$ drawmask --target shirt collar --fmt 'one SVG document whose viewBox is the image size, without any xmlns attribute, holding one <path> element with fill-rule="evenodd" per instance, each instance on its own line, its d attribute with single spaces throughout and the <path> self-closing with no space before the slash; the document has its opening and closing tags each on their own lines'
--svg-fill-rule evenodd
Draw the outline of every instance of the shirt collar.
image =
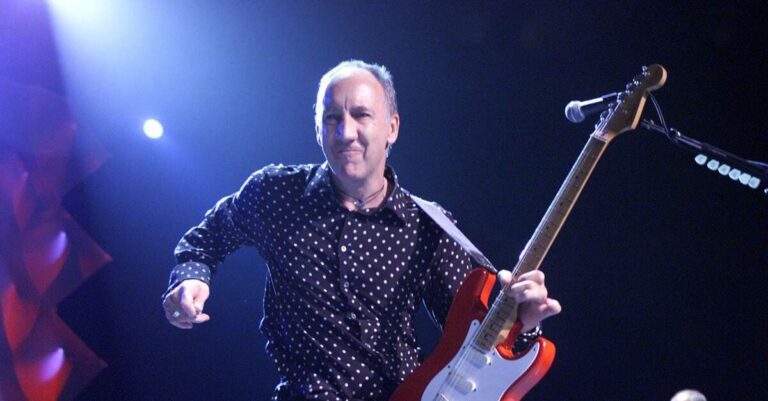
<svg viewBox="0 0 768 401">
<path fill-rule="evenodd" d="M 388 181 L 394 185 L 394 188 L 379 209 L 389 209 L 401 220 L 405 221 L 407 212 L 414 209 L 413 203 L 410 199 L 410 194 L 405 190 L 400 187 L 398 178 L 393 168 L 387 165 L 384 174 Z M 331 179 L 331 172 L 327 161 L 315 168 L 314 174 L 311 175 L 304 191 L 304 196 L 318 196 L 322 193 L 327 196 L 332 196 L 336 201 Z"/>
</svg>

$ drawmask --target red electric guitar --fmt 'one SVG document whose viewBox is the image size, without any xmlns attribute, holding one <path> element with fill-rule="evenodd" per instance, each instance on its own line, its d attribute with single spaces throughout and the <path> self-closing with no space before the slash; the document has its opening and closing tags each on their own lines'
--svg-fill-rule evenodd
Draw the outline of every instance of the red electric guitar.
<svg viewBox="0 0 768 401">
<path fill-rule="evenodd" d="M 471 272 L 458 291 L 449 311 L 443 335 L 432 355 L 399 386 L 389 401 L 518 401 L 547 373 L 555 354 L 554 344 L 540 337 L 529 350 L 521 355 L 513 355 L 512 344 L 519 333 L 520 325 L 517 321 L 517 303 L 501 290 L 490 309 L 487 302 L 495 281 L 495 275 L 479 267 Z M 666 81 L 667 73 L 661 65 L 648 66 L 627 85 L 627 90 L 618 96 L 617 104 L 603 115 L 546 213 L 522 253 L 513 273 L 517 275 L 538 269 L 608 143 L 616 136 L 637 126 L 649 92 L 661 87 Z"/>
</svg>

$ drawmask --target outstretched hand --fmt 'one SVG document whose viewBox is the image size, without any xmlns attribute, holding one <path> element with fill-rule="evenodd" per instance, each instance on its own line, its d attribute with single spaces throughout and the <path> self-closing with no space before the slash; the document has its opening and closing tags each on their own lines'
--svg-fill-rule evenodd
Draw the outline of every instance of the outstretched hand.
<svg viewBox="0 0 768 401">
<path fill-rule="evenodd" d="M 194 324 L 203 323 L 211 319 L 208 314 L 203 313 L 204 305 L 210 294 L 209 285 L 202 281 L 194 279 L 189 279 L 182 282 L 166 296 L 163 302 L 166 317 L 171 324 L 182 329 L 191 329 Z"/>
<path fill-rule="evenodd" d="M 549 297 L 545 283 L 544 273 L 538 270 L 531 271 L 521 275 L 515 280 L 511 272 L 503 270 L 498 273 L 497 277 L 501 285 L 504 286 L 511 283 L 508 288 L 508 293 L 513 296 L 518 305 L 518 319 L 522 324 L 522 331 L 525 332 L 537 327 L 543 320 L 560 312 L 563 309 L 558 301 Z"/>
</svg>

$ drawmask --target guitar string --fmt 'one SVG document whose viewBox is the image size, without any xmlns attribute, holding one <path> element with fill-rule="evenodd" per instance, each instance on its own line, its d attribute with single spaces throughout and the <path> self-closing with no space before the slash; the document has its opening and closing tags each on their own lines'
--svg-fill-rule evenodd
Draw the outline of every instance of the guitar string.
<svg viewBox="0 0 768 401">
<path fill-rule="evenodd" d="M 479 326 L 466 347 L 461 350 L 458 356 L 457 361 L 453 369 L 451 369 L 452 375 L 439 387 L 438 394 L 442 394 L 446 393 L 446 388 L 450 392 L 457 388 L 460 380 L 459 376 L 465 376 L 465 372 L 466 366 L 473 367 L 467 356 L 468 352 L 476 352 L 481 355 L 484 356 L 493 351 L 497 344 L 494 340 L 494 343 L 487 351 L 476 345 L 478 341 L 478 336 L 485 331 L 489 331 L 488 327 L 491 323 L 491 319 L 487 318 L 493 315 L 503 301 L 503 292 L 502 292 L 495 299 L 484 319 L 481 320 Z M 509 285 L 502 287 L 502 291 L 507 291 Z M 474 368 L 478 370 L 481 368 Z"/>
<path fill-rule="evenodd" d="M 478 335 L 486 330 L 490 320 L 488 317 L 496 314 L 496 309 L 501 302 L 508 285 L 502 288 L 502 292 L 497 296 L 494 302 L 482 320 L 479 327 L 472 337 L 468 346 L 462 349 L 459 353 L 456 365 L 452 371 L 457 373 L 451 375 L 449 370 L 449 378 L 443 381 L 436 394 L 436 398 L 444 393 L 447 385 L 455 388 L 458 381 L 459 372 L 463 372 L 463 368 L 466 363 L 466 355 L 469 350 L 483 351 L 475 347 Z M 595 133 L 603 133 L 608 122 L 612 118 L 616 110 L 616 106 L 608 112 L 606 118 L 602 118 L 596 126 L 590 138 L 595 137 Z M 581 154 L 576 163 L 580 171 L 585 161 Z M 513 275 L 517 275 L 524 263 L 518 263 L 513 270 Z M 544 217 L 546 220 L 551 212 L 549 207 Z M 646 90 L 642 85 L 637 84 L 636 89 Z M 521 259 L 528 255 L 528 249 L 525 249 Z M 534 233 L 534 238 L 542 232 L 537 229 Z M 646 77 L 651 74 L 643 72 L 642 76 Z M 488 352 L 492 351 L 496 347 L 495 343 Z M 558 196 L 560 195 L 560 191 L 558 191 Z M 636 76 L 635 80 L 639 79 Z"/>
<path fill-rule="evenodd" d="M 447 378 L 438 389 L 438 395 L 446 393 L 446 389 L 451 392 L 453 389 L 457 389 L 460 380 L 458 376 L 464 376 L 466 366 L 469 362 L 467 356 L 470 351 L 475 351 L 482 355 L 485 355 L 493 350 L 493 344 L 487 352 L 476 346 L 478 335 L 486 330 L 488 325 L 490 325 L 490 319 L 486 319 L 498 306 L 501 302 L 502 297 L 498 295 L 485 317 L 481 322 L 479 326 L 466 347 L 459 352 L 456 364 L 449 372 L 453 373 Z M 509 286 L 505 286 L 502 290 L 504 291 Z"/>
<path fill-rule="evenodd" d="M 467 353 L 471 350 L 477 351 L 484 355 L 491 351 L 499 344 L 495 342 L 488 351 L 484 351 L 475 346 L 478 336 L 486 330 L 490 324 L 488 317 L 496 314 L 498 306 L 503 302 L 504 294 L 509 285 L 505 285 L 502 289 L 500 293 L 496 298 L 469 342 L 467 347 L 462 348 L 459 354 L 454 368 L 450 370 L 448 379 L 443 381 L 435 396 L 446 394 L 446 390 L 451 391 L 458 388 L 459 380 L 459 376 L 463 377 L 464 369 L 468 362 Z M 598 132 L 603 133 L 607 122 L 614 113 L 612 110 L 608 116 L 600 121 L 591 137 Z M 523 264 L 519 262 L 513 270 L 513 276 L 516 276 Z M 583 164 L 584 159 L 580 157 L 577 161 L 577 165 Z M 534 238 L 541 231 L 537 230 L 534 234 Z M 529 253 L 526 248 L 523 258 Z M 545 219 L 551 213 L 548 209 Z"/>
</svg>

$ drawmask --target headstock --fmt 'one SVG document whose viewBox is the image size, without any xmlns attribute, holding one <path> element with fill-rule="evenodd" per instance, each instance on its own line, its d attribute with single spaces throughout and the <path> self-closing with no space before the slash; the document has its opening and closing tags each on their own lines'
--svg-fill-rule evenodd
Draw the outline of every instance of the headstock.
<svg viewBox="0 0 768 401">
<path fill-rule="evenodd" d="M 648 93 L 663 86 L 667 78 L 667 71 L 660 64 L 655 64 L 643 68 L 642 73 L 635 76 L 631 82 L 627 84 L 625 91 L 619 93 L 616 105 L 603 114 L 600 121 L 596 126 L 596 130 L 592 135 L 607 142 L 623 132 L 636 128 L 645 105 Z"/>
</svg>

